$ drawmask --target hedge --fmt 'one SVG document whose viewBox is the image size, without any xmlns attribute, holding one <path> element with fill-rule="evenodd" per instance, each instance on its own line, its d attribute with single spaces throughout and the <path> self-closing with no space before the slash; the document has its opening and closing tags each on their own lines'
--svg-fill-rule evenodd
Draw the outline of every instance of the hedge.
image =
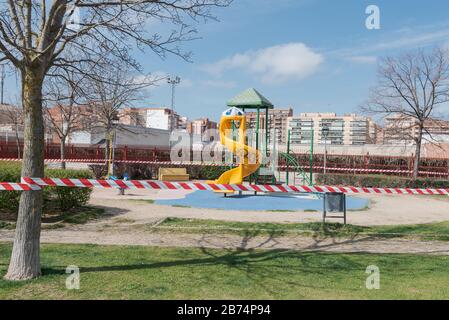
<svg viewBox="0 0 449 320">
<path fill-rule="evenodd" d="M 55 208 L 63 211 L 82 206 L 88 204 L 92 190 L 91 188 L 82 188 L 60 187 L 46 187 L 44 190 L 44 210 Z M 48 169 L 44 174 L 49 177 L 60 178 L 92 179 L 93 175 L 89 170 L 72 170 L 52 169 Z"/>
<path fill-rule="evenodd" d="M 43 192 L 44 202 L 44 211 L 52 211 L 57 210 L 64 211 L 85 205 L 89 201 L 92 190 L 89 188 L 49 187 L 45 187 Z M 20 182 L 21 174 L 21 165 L 17 163 L 0 162 L 0 181 L 5 182 Z M 17 212 L 19 204 L 20 196 L 21 192 L 17 191 L 0 191 L 0 210 L 5 210 L 11 212 Z M 93 176 L 91 172 L 86 170 L 72 170 L 50 169 L 45 169 L 45 175 L 49 177 L 60 178 L 92 178 Z"/>
<path fill-rule="evenodd" d="M 143 180 L 152 179 L 156 176 L 157 177 L 156 167 L 145 164 L 132 164 L 116 163 L 114 166 L 114 175 L 119 178 L 123 178 L 123 175 L 126 173 L 130 179 L 139 180 Z M 93 164 L 89 165 L 89 169 L 93 172 L 95 179 L 101 179 L 106 178 L 108 174 L 108 166 L 104 164 Z"/>
<path fill-rule="evenodd" d="M 222 174 L 230 169 L 230 167 L 226 166 L 205 166 L 199 168 L 199 173 L 197 178 L 199 179 L 208 180 L 214 180 L 219 178 Z"/>
<path fill-rule="evenodd" d="M 20 182 L 20 173 L 21 169 L 20 165 L 16 163 L 4 162 L 0 162 L 0 182 Z M 13 211 L 17 211 L 18 206 L 21 192 L 11 191 L 0 191 L 0 210 Z"/>
<path fill-rule="evenodd" d="M 358 187 L 401 188 L 449 188 L 449 179 L 444 179 L 420 178 L 415 179 L 404 177 L 389 176 L 383 175 L 337 174 L 317 174 L 315 178 L 315 183 L 318 185 L 354 186 Z"/>
<path fill-rule="evenodd" d="M 140 180 L 157 179 L 160 166 L 156 165 L 140 164 L 116 164 L 114 167 L 114 174 L 121 179 L 126 172 L 130 179 Z M 230 169 L 230 166 L 186 166 L 187 172 L 189 174 L 191 179 L 212 180 L 219 178 L 221 174 Z M 103 164 L 88 165 L 91 170 L 97 179 L 104 178 L 107 174 L 107 166 Z"/>
</svg>

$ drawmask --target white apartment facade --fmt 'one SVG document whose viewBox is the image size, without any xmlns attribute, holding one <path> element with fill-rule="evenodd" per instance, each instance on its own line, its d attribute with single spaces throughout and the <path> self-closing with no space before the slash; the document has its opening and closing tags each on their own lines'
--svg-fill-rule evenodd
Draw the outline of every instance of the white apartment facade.
<svg viewBox="0 0 449 320">
<path fill-rule="evenodd" d="M 146 127 L 151 128 L 164 130 L 179 129 L 186 129 L 187 125 L 187 117 L 181 117 L 175 112 L 168 108 L 147 108 L 146 115 Z"/>
<path fill-rule="evenodd" d="M 396 145 L 414 145 L 419 135 L 418 122 L 415 118 L 398 114 L 392 114 L 384 119 L 383 140 L 383 144 Z M 440 143 L 445 143 L 449 142 L 449 121 L 446 120 L 429 118 L 424 121 L 424 131 L 422 137 L 424 142 Z"/>
<path fill-rule="evenodd" d="M 269 109 L 268 112 L 268 125 L 266 125 L 266 118 L 265 111 L 260 111 L 259 124 L 259 128 L 264 129 L 268 128 L 268 142 L 272 143 L 274 138 L 270 135 L 275 134 L 276 143 L 285 144 L 287 139 L 287 134 L 288 118 L 293 116 L 293 107 L 283 109 L 279 108 Z M 252 129 L 256 128 L 257 118 L 257 112 L 247 112 L 245 113 L 247 120 L 247 128 Z"/>
<path fill-rule="evenodd" d="M 290 131 L 290 143 L 293 145 L 310 144 L 312 140 L 312 133 L 314 142 L 320 144 L 326 142 L 332 145 L 362 145 L 376 143 L 376 132 L 374 123 L 369 117 L 358 116 L 354 114 L 339 116 L 335 113 L 302 113 L 298 116 L 293 116 L 288 118 L 288 128 Z M 323 127 L 329 128 L 327 139 L 323 135 Z"/>
</svg>

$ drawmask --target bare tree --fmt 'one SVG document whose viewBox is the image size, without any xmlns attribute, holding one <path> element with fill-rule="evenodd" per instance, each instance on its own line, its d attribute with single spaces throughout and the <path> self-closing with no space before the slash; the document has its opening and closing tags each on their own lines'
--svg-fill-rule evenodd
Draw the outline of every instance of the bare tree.
<svg viewBox="0 0 449 320">
<path fill-rule="evenodd" d="M 22 170 L 22 177 L 44 177 L 44 127 L 42 103 L 44 82 L 48 76 L 62 76 L 61 70 L 83 71 L 89 63 L 94 68 L 101 69 L 101 64 L 96 64 L 106 53 L 138 69 L 139 63 L 130 57 L 131 48 L 143 49 L 148 48 L 163 58 L 168 52 L 189 60 L 189 54 L 181 51 L 178 44 L 195 38 L 195 29 L 188 23 L 212 18 L 210 12 L 212 7 L 228 5 L 231 0 L 119 0 L 115 1 L 97 0 L 7 0 L 0 2 L 0 62 L 6 61 L 20 72 L 21 78 L 22 102 L 24 113 L 24 146 Z M 42 206 L 43 202 L 42 191 L 24 191 L 21 197 L 12 253 L 6 279 L 16 280 L 33 278 L 40 275 L 40 233 Z M 157 21 L 165 26 L 154 33 L 150 32 L 149 20 Z M 172 31 L 166 31 L 168 25 L 173 26 Z"/>
<path fill-rule="evenodd" d="M 88 99 L 89 99 L 92 112 L 91 116 L 86 121 L 88 127 L 92 129 L 99 128 L 105 132 L 105 161 L 108 162 L 109 149 L 113 141 L 115 122 L 120 121 L 120 118 L 128 114 L 121 112 L 124 107 L 128 107 L 135 103 L 144 99 L 146 95 L 144 89 L 154 84 L 160 80 L 158 77 L 153 77 L 149 75 L 132 76 L 131 71 L 124 65 L 120 65 L 118 61 L 114 63 L 102 68 L 101 75 L 92 74 L 86 82 L 89 89 Z"/>
<path fill-rule="evenodd" d="M 378 72 L 378 85 L 372 90 L 370 99 L 361 108 L 364 112 L 380 116 L 382 118 L 388 118 L 390 138 L 409 140 L 415 144 L 413 176 L 416 180 L 418 176 L 419 164 L 421 156 L 421 149 L 424 135 L 433 136 L 426 125 L 441 116 L 440 112 L 441 106 L 449 101 L 449 56 L 448 51 L 441 48 L 436 48 L 428 52 L 423 50 L 408 53 L 396 58 L 388 57 L 381 60 Z"/>
<path fill-rule="evenodd" d="M 120 66 L 115 65 L 102 68 L 101 75 L 95 75 L 87 80 L 87 85 L 90 89 L 89 95 L 89 100 L 93 110 L 93 119 L 97 125 L 106 128 L 108 132 L 113 126 L 112 120 L 116 117 L 121 117 L 120 111 L 126 106 L 130 106 L 139 101 L 142 101 L 145 97 L 145 89 L 161 80 L 160 78 L 148 76 L 133 76 L 130 70 Z"/>
<path fill-rule="evenodd" d="M 20 132 L 23 127 L 23 112 L 22 107 L 18 104 L 16 105 L 6 105 L 4 109 L 6 119 L 8 122 L 13 128 L 17 149 L 17 156 L 19 160 L 22 156 L 21 151 L 20 137 L 19 134 Z"/>
<path fill-rule="evenodd" d="M 44 90 L 45 90 L 44 98 L 45 113 L 44 117 L 46 118 L 52 132 L 56 133 L 60 141 L 60 150 L 61 160 L 65 160 L 65 152 L 67 139 L 74 129 L 81 129 L 85 127 L 83 120 L 87 117 L 83 103 L 86 97 L 83 80 L 87 79 L 83 76 L 71 71 L 67 71 L 65 77 L 56 77 L 50 78 L 46 81 Z M 66 166 L 65 161 L 61 161 L 61 167 L 65 170 Z"/>
</svg>

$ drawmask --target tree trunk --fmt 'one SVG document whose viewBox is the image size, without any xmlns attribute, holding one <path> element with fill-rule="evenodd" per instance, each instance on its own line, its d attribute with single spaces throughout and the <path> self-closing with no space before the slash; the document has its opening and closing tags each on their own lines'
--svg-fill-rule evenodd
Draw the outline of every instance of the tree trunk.
<svg viewBox="0 0 449 320">
<path fill-rule="evenodd" d="M 418 136 L 416 142 L 416 146 L 414 162 L 413 173 L 413 179 L 417 179 L 419 175 L 419 164 L 421 156 L 422 134 L 423 136 L 423 125 L 421 124 L 418 129 Z"/>
<path fill-rule="evenodd" d="M 25 280 L 37 277 L 41 274 L 40 261 L 40 241 L 41 219 L 43 200 L 42 190 L 38 191 L 24 191 L 21 196 L 11 258 L 9 268 L 5 278 L 9 280 Z M 44 127 L 42 109 L 42 94 L 43 72 L 38 68 L 25 67 L 22 71 L 22 94 L 24 118 L 24 144 L 22 170 L 22 177 L 43 177 L 44 173 Z"/>
<path fill-rule="evenodd" d="M 112 140 L 111 131 L 112 129 L 110 125 L 108 125 L 106 129 L 105 138 L 105 158 L 106 172 L 106 177 L 109 178 L 111 161 L 111 154 L 112 150 L 111 148 L 112 144 Z"/>
<path fill-rule="evenodd" d="M 105 140 L 104 158 L 105 158 L 106 176 L 109 174 L 109 144 L 109 140 L 107 137 Z"/>
<path fill-rule="evenodd" d="M 17 151 L 18 159 L 21 159 L 21 154 L 20 141 L 18 132 L 18 128 L 16 127 L 15 133 L 16 139 Z"/>
<path fill-rule="evenodd" d="M 66 137 L 65 136 L 61 139 L 60 148 L 60 156 L 61 160 L 64 160 L 65 158 L 65 141 Z M 66 168 L 66 163 L 67 162 L 63 161 L 61 163 L 61 169 L 65 170 Z"/>
</svg>

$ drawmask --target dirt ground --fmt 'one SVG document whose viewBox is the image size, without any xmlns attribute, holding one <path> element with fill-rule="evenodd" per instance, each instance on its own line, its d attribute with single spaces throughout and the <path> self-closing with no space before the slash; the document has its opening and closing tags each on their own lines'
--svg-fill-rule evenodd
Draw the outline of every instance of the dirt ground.
<svg viewBox="0 0 449 320">
<path fill-rule="evenodd" d="M 305 251 L 346 252 L 395 253 L 449 255 L 449 242 L 437 241 L 423 241 L 411 239 L 378 239 L 367 236 L 361 236 L 349 239 L 339 238 L 322 238 L 299 236 L 284 236 L 280 237 L 264 236 L 243 236 L 228 234 L 173 233 L 169 233 L 140 230 L 130 226 L 109 227 L 105 229 L 93 224 L 80 227 L 54 230 L 43 230 L 41 237 L 41 243 L 87 244 L 110 245 L 137 245 L 167 247 L 195 247 L 237 249 L 287 249 Z M 0 230 L 0 242 L 12 242 L 14 234 L 11 230 Z"/>
<path fill-rule="evenodd" d="M 138 223 L 142 223 L 168 217 L 207 219 L 249 222 L 307 222 L 322 221 L 322 212 L 280 212 L 258 211 L 239 211 L 193 208 L 184 208 L 151 204 L 137 201 L 122 201 L 126 200 L 149 200 L 183 198 L 190 191 L 146 190 L 129 190 L 125 196 L 118 196 L 116 190 L 106 189 L 96 189 L 92 195 L 91 204 L 104 207 L 108 210 L 121 213 L 123 217 L 133 219 Z M 369 208 L 361 211 L 348 211 L 347 215 L 349 224 L 368 226 L 383 225 L 417 224 L 449 221 L 449 196 L 422 196 L 400 195 L 373 195 L 367 194 L 358 196 L 369 199 L 370 203 Z"/>
<path fill-rule="evenodd" d="M 157 223 L 168 217 L 207 219 L 250 222 L 304 222 L 321 221 L 321 212 L 278 212 L 256 211 L 234 211 L 176 207 L 157 205 L 141 200 L 169 199 L 184 197 L 188 192 L 157 191 L 139 190 L 128 191 L 126 196 L 118 196 L 116 190 L 94 190 L 90 204 L 104 208 L 109 216 L 83 225 L 73 225 L 60 229 L 43 229 L 41 238 L 43 243 L 86 243 L 106 245 L 140 245 L 182 247 L 287 249 L 344 252 L 409 253 L 417 253 L 449 255 L 449 242 L 427 241 L 407 239 L 378 239 L 367 236 L 359 236 L 350 239 L 332 238 L 317 238 L 301 236 L 284 236 L 280 237 L 262 236 L 245 236 L 220 234 L 174 233 L 145 229 L 145 225 Z M 348 223 L 367 226 L 382 225 L 414 224 L 449 221 L 449 197 L 381 195 L 363 195 L 370 200 L 370 209 L 348 212 Z M 12 241 L 15 233 L 11 230 L 0 230 L 0 241 Z"/>
</svg>

